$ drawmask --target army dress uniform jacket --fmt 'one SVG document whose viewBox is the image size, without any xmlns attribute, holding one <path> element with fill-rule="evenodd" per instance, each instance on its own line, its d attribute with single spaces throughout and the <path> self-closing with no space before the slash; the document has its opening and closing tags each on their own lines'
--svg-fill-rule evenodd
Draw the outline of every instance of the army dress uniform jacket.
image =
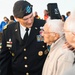
<svg viewBox="0 0 75 75">
<path fill-rule="evenodd" d="M 2 48 L 0 57 L 1 59 L 0 58 L 1 66 L 1 75 L 41 75 L 43 64 L 47 55 L 47 51 L 46 44 L 45 45 L 43 41 L 37 41 L 37 35 L 39 35 L 40 27 L 44 25 L 45 21 L 41 20 L 34 19 L 34 21 L 33 25 L 31 29 L 31 31 L 26 44 L 24 44 L 22 38 L 21 40 L 20 31 L 20 24 L 18 22 L 14 23 L 11 23 L 13 24 L 7 26 L 7 28 L 3 31 L 2 42 Z"/>
</svg>

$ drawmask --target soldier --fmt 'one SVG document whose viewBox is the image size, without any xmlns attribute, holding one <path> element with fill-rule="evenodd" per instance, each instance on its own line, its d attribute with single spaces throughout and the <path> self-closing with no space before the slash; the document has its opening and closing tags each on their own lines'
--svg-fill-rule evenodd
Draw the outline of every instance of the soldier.
<svg viewBox="0 0 75 75">
<path fill-rule="evenodd" d="M 48 51 L 46 47 L 46 45 L 43 41 L 43 39 L 40 40 L 41 37 L 40 32 L 40 26 L 43 26 L 45 22 L 44 20 L 40 20 L 34 19 L 32 11 L 32 6 L 29 2 L 21 0 L 22 1 L 18 1 L 14 4 L 13 11 L 14 16 L 17 21 L 18 22 L 13 23 L 9 25 L 7 25 L 3 31 L 2 42 L 2 48 L 0 57 L 1 67 L 0 65 L 1 71 L 1 75 L 41 75 L 41 71 L 42 71 L 43 64 L 48 53 Z"/>
</svg>

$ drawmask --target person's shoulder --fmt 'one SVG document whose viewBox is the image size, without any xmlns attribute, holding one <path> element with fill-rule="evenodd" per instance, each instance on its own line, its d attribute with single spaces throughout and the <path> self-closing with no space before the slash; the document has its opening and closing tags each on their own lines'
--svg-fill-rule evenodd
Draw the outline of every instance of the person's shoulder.
<svg viewBox="0 0 75 75">
<path fill-rule="evenodd" d="M 4 23 L 4 21 L 1 21 L 1 23 Z"/>
<path fill-rule="evenodd" d="M 4 24 L 6 22 L 2 21 L 1 24 Z"/>
<path fill-rule="evenodd" d="M 3 29 L 4 30 L 8 29 L 12 29 L 19 23 L 17 22 L 13 22 L 13 23 L 5 25 Z"/>
</svg>

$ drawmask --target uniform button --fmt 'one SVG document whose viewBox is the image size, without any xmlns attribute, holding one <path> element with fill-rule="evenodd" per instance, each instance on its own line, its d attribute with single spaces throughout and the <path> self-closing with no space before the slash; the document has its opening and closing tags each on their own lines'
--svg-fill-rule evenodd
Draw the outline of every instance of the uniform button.
<svg viewBox="0 0 75 75">
<path fill-rule="evenodd" d="M 24 58 L 25 59 L 27 59 L 26 55 Z"/>
<path fill-rule="evenodd" d="M 44 44 L 42 47 L 45 48 Z"/>
<path fill-rule="evenodd" d="M 26 75 L 29 75 L 29 73 L 26 73 Z"/>
<path fill-rule="evenodd" d="M 24 51 L 26 51 L 26 48 L 24 48 Z"/>
<path fill-rule="evenodd" d="M 28 66 L 29 65 L 25 65 L 26 69 Z"/>
</svg>

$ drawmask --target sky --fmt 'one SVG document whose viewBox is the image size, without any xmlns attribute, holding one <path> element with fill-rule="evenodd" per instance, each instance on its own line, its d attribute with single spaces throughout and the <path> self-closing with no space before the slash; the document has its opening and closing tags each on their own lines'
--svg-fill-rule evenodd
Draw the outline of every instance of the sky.
<svg viewBox="0 0 75 75">
<path fill-rule="evenodd" d="M 71 11 L 71 12 L 75 10 L 75 0 L 26 0 L 29 2 L 33 5 L 33 12 L 36 11 L 37 11 L 39 16 L 42 18 L 43 18 L 43 13 L 44 9 L 47 9 L 47 4 L 50 3 L 57 3 L 58 5 L 59 10 L 61 15 L 63 15 L 64 14 L 65 16 L 67 11 Z M 0 23 L 2 21 L 4 16 L 8 17 L 9 19 L 10 15 L 13 15 L 13 6 L 16 1 L 19 1 L 17 0 L 0 0 Z"/>
</svg>

